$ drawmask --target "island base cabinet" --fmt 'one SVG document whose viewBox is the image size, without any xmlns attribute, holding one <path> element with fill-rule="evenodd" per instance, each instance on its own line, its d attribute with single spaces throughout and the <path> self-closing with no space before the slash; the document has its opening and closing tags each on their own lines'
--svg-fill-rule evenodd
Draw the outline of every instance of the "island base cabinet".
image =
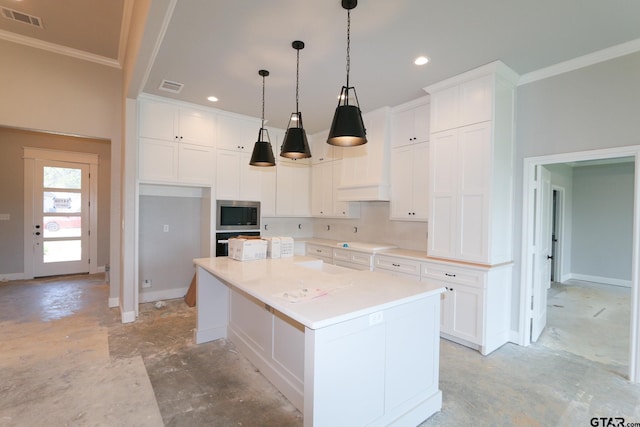
<svg viewBox="0 0 640 427">
<path fill-rule="evenodd" d="M 438 332 L 440 315 L 439 297 L 435 296 L 382 311 L 324 328 L 306 331 L 304 426 L 356 426 L 417 425 L 441 409 L 442 395 L 438 388 L 439 368 L 439 339 Z"/>
</svg>

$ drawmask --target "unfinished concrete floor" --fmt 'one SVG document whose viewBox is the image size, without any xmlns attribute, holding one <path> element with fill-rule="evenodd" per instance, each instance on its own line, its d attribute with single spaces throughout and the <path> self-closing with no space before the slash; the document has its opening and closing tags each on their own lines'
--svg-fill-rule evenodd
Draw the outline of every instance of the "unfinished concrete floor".
<svg viewBox="0 0 640 427">
<path fill-rule="evenodd" d="M 118 310 L 106 308 L 108 290 L 100 275 L 57 278 L 40 281 L 14 281 L 0 285 L 0 426 L 76 425 L 199 426 L 302 426 L 302 415 L 229 343 L 223 340 L 195 346 L 192 341 L 196 312 L 181 300 L 166 301 L 166 306 L 157 308 L 152 303 L 141 305 L 139 320 L 131 324 L 120 324 Z M 424 422 L 423 426 L 477 425 L 560 426 L 589 426 L 591 417 L 624 417 L 627 422 L 640 422 L 640 387 L 625 380 L 624 356 L 621 363 L 580 352 L 584 347 L 562 337 L 571 335 L 569 325 L 582 326 L 581 320 L 554 325 L 553 304 L 568 312 L 571 306 L 568 302 L 559 303 L 551 295 L 548 333 L 556 336 L 526 348 L 508 344 L 485 358 L 475 351 L 441 339 L 441 388 L 443 392 L 443 410 Z M 599 321 L 607 310 L 613 314 L 615 303 L 593 318 Z M 562 349 L 562 341 L 572 346 Z M 629 340 L 623 336 L 613 341 Z"/>
</svg>

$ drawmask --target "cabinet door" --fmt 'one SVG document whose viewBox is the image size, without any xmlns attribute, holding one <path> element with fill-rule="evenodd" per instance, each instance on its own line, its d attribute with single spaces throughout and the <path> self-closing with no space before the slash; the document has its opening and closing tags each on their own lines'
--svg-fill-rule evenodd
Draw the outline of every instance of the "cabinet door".
<svg viewBox="0 0 640 427">
<path fill-rule="evenodd" d="M 222 200 L 235 200 L 239 198 L 240 190 L 240 164 L 241 160 L 239 153 L 227 150 L 217 150 L 216 169 L 216 198 Z"/>
<path fill-rule="evenodd" d="M 489 262 L 488 257 L 489 191 L 490 166 L 489 158 L 491 134 L 491 121 L 475 125 L 459 128 L 458 147 L 458 154 L 459 164 L 457 165 L 459 194 L 458 205 L 458 247 L 456 256 L 459 260 L 482 262 Z"/>
<path fill-rule="evenodd" d="M 414 110 L 407 110 L 403 111 L 394 112 L 392 116 L 391 139 L 391 148 L 412 144 L 414 141 Z"/>
<path fill-rule="evenodd" d="M 449 258 L 455 258 L 456 252 L 455 242 L 457 234 L 456 229 L 458 225 L 457 216 L 456 195 L 457 179 L 456 172 L 459 165 L 457 149 L 458 133 L 454 130 L 433 134 L 430 143 L 429 173 L 430 201 L 428 252 L 430 256 Z"/>
<path fill-rule="evenodd" d="M 413 155 L 414 151 L 412 146 L 405 146 L 392 149 L 391 160 L 391 186 L 390 219 L 411 219 L 413 212 L 412 196 L 413 190 Z"/>
<path fill-rule="evenodd" d="M 277 167 L 268 167 L 262 168 L 261 175 L 261 215 L 264 217 L 272 217 L 276 215 L 276 187 Z"/>
<path fill-rule="evenodd" d="M 179 116 L 179 138 L 181 142 L 212 147 L 215 146 L 215 119 L 213 115 L 202 111 L 186 109 L 181 109 Z"/>
<path fill-rule="evenodd" d="M 459 121 L 458 126 L 464 126 L 476 123 L 487 121 L 492 119 L 492 108 L 493 76 L 486 76 L 461 84 L 459 88 Z"/>
<path fill-rule="evenodd" d="M 331 198 L 333 202 L 332 209 L 332 215 L 336 217 L 353 218 L 360 218 L 360 202 L 351 202 L 338 200 L 337 193 L 337 189 L 341 175 L 342 164 L 342 160 L 336 160 L 331 163 L 333 163 L 332 172 L 333 176 L 331 190 L 332 193 Z"/>
<path fill-rule="evenodd" d="M 249 165 L 251 153 L 240 153 L 240 160 L 238 172 L 240 185 L 239 200 L 261 201 L 261 192 L 262 184 L 261 180 L 262 176 L 262 169 L 263 168 Z"/>
<path fill-rule="evenodd" d="M 178 178 L 178 144 L 173 141 L 168 141 L 144 138 L 139 138 L 139 179 L 142 181 L 151 181 L 176 182 Z"/>
<path fill-rule="evenodd" d="M 173 105 L 166 103 L 149 101 L 145 100 L 140 102 L 139 107 L 139 136 L 142 137 L 166 140 L 171 141 L 177 140 L 177 121 L 178 109 Z"/>
<path fill-rule="evenodd" d="M 281 161 L 278 165 L 276 184 L 277 188 L 276 193 L 276 212 L 277 216 L 296 216 L 301 217 L 310 216 L 310 174 L 308 166 L 304 164 L 297 164 L 291 161 Z"/>
<path fill-rule="evenodd" d="M 311 190 L 310 194 L 311 212 L 312 216 L 326 216 L 330 215 L 329 208 L 331 200 L 327 200 L 326 192 L 326 188 L 331 189 L 332 183 L 332 176 L 327 174 L 327 166 L 331 171 L 331 163 L 323 162 L 325 163 L 317 163 L 311 166 Z"/>
<path fill-rule="evenodd" d="M 455 128 L 459 126 L 459 101 L 458 97 L 459 89 L 457 85 L 431 94 L 431 121 L 430 119 L 431 132 L 438 132 Z"/>
<path fill-rule="evenodd" d="M 479 289 L 457 284 L 452 284 L 448 286 L 454 290 L 447 292 L 453 299 L 452 307 L 446 307 L 453 310 L 451 318 L 452 322 L 449 333 L 454 336 L 479 345 L 482 345 L 482 318 L 483 302 L 482 289 Z"/>
<path fill-rule="evenodd" d="M 414 143 L 425 142 L 429 140 L 430 134 L 430 104 L 425 104 L 417 107 L 413 110 L 413 120 L 414 138 Z"/>
<path fill-rule="evenodd" d="M 326 142 L 328 135 L 328 131 L 322 131 L 324 132 L 317 133 L 308 137 L 312 154 L 311 163 L 314 164 L 331 161 L 334 160 L 334 155 L 333 157 L 335 147 L 331 145 Z"/>
<path fill-rule="evenodd" d="M 213 167 L 215 160 L 214 148 L 182 143 L 177 146 L 179 146 L 178 157 L 179 161 L 178 168 L 178 181 L 185 183 L 190 183 L 208 185 L 213 184 Z"/>
<path fill-rule="evenodd" d="M 413 162 L 412 203 L 413 219 L 427 221 L 429 213 L 429 198 L 428 194 L 429 170 L 429 149 L 427 141 L 413 146 Z"/>
<path fill-rule="evenodd" d="M 235 151 L 247 152 L 251 153 L 254 145 L 258 138 L 258 134 L 260 127 L 260 121 L 256 121 L 237 117 L 227 116 L 222 115 L 218 117 L 218 139 L 217 144 L 218 148 Z"/>
</svg>

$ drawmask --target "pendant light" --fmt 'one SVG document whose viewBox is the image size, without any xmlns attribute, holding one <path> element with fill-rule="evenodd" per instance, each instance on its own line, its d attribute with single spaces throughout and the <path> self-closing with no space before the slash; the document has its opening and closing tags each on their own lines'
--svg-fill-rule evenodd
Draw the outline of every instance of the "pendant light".
<svg viewBox="0 0 640 427">
<path fill-rule="evenodd" d="M 347 45 L 346 68 L 346 86 L 342 87 L 341 92 L 335 112 L 327 141 L 327 144 L 346 147 L 362 145 L 367 143 L 366 132 L 355 88 L 349 86 L 350 58 L 350 11 L 357 6 L 357 0 L 342 0 L 342 7 L 347 10 Z M 349 105 L 349 94 L 352 90 L 355 101 L 355 105 Z"/>
<path fill-rule="evenodd" d="M 261 127 L 258 134 L 258 139 L 254 146 L 250 161 L 250 165 L 264 167 L 275 166 L 275 161 L 271 144 L 268 132 L 264 127 L 265 119 L 264 121 L 265 99 L 265 77 L 270 75 L 268 70 L 259 70 L 259 75 L 262 76 L 262 118 Z"/>
<path fill-rule="evenodd" d="M 310 158 L 311 154 L 305 130 L 304 131 L 301 115 L 299 111 L 299 58 L 300 50 L 304 48 L 304 42 L 300 41 L 293 41 L 292 46 L 297 52 L 296 90 L 296 112 L 292 113 L 282 146 L 280 156 L 293 159 Z"/>
</svg>

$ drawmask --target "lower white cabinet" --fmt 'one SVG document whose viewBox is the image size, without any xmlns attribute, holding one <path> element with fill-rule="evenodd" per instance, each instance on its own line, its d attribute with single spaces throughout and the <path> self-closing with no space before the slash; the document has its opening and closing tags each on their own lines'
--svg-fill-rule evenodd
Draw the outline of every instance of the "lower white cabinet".
<svg viewBox="0 0 640 427">
<path fill-rule="evenodd" d="M 464 345 L 475 348 L 485 356 L 509 341 L 510 324 L 510 285 L 512 270 L 511 264 L 492 267 L 484 267 L 450 263 L 422 262 L 421 280 L 440 283 L 447 289 L 441 298 L 441 336 Z"/>
<path fill-rule="evenodd" d="M 373 260 L 374 256 L 371 254 L 342 249 L 333 249 L 333 264 L 339 266 L 359 270 L 373 270 Z"/>
<path fill-rule="evenodd" d="M 328 264 L 333 264 L 333 251 L 331 247 L 320 245 L 306 243 L 306 255 L 312 257 L 320 259 L 324 262 Z"/>
<path fill-rule="evenodd" d="M 146 138 L 139 138 L 139 180 L 146 182 L 181 183 L 211 185 L 213 180 L 214 149 L 211 147 Z"/>
<path fill-rule="evenodd" d="M 419 281 L 421 272 L 421 263 L 416 260 L 412 260 L 385 255 L 376 255 L 374 265 L 376 271 L 382 271 L 392 275 L 404 277 Z"/>
</svg>

